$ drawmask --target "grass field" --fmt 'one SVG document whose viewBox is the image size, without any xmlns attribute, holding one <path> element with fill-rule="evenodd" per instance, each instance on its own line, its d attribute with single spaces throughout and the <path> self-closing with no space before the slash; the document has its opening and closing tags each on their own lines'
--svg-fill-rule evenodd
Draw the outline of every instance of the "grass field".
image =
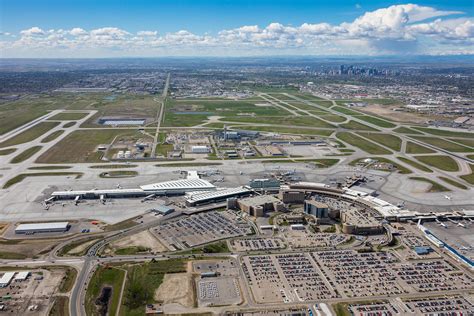
<svg viewBox="0 0 474 316">
<path fill-rule="evenodd" d="M 65 296 L 57 296 L 54 298 L 54 302 L 52 307 L 49 313 L 49 316 L 69 316 L 69 298 Z"/>
<path fill-rule="evenodd" d="M 11 252 L 4 251 L 0 251 L 0 259 L 13 260 L 17 260 L 26 259 L 27 257 L 27 256 L 21 253 Z"/>
<path fill-rule="evenodd" d="M 0 150 L 0 156 L 3 156 L 8 155 L 13 153 L 18 149 L 14 148 L 7 148 L 9 149 L 4 149 Z"/>
<path fill-rule="evenodd" d="M 64 133 L 64 130 L 58 130 L 48 135 L 41 140 L 41 143 L 47 143 L 55 139 Z"/>
<path fill-rule="evenodd" d="M 332 109 L 338 112 L 348 115 L 363 115 L 363 113 L 351 110 L 345 107 L 341 106 L 336 106 L 332 108 Z M 339 105 L 339 102 L 338 103 Z"/>
<path fill-rule="evenodd" d="M 133 255 L 150 251 L 150 248 L 148 248 L 140 246 L 130 246 L 132 247 L 121 248 L 116 250 L 115 253 L 117 255 Z"/>
<path fill-rule="evenodd" d="M 422 134 L 422 133 L 416 130 L 407 127 L 401 126 L 403 127 L 399 127 L 393 130 L 394 131 L 398 133 L 405 134 L 413 134 L 417 135 Z"/>
<path fill-rule="evenodd" d="M 41 163 L 70 163 L 101 162 L 103 152 L 96 152 L 95 150 L 98 145 L 103 144 L 109 144 L 118 136 L 126 136 L 142 138 L 145 136 L 136 131 L 131 131 L 116 129 L 104 129 L 102 130 L 80 130 L 72 132 L 39 157 L 36 162 Z"/>
<path fill-rule="evenodd" d="M 418 140 L 445 150 L 453 152 L 474 152 L 474 149 L 457 144 L 438 137 L 428 137 L 418 136 L 412 136 Z"/>
<path fill-rule="evenodd" d="M 74 285 L 77 275 L 77 270 L 71 267 L 67 267 L 65 270 L 65 275 L 62 280 L 58 290 L 62 293 L 67 293 L 71 291 Z"/>
<path fill-rule="evenodd" d="M 138 175 L 138 172 L 134 171 L 126 170 L 112 170 L 114 171 L 109 171 L 103 172 L 98 176 L 101 178 L 123 178 L 134 177 Z"/>
<path fill-rule="evenodd" d="M 269 117 L 271 116 L 248 117 L 228 117 L 221 119 L 224 121 L 245 123 L 268 124 L 278 125 L 295 126 L 307 127 L 320 128 L 337 128 L 333 125 L 313 117 L 307 116 L 308 115 L 296 116 L 288 115 L 286 116 L 277 116 Z"/>
<path fill-rule="evenodd" d="M 452 172 L 454 172 L 459 171 L 459 167 L 457 163 L 454 159 L 449 156 L 443 155 L 435 155 L 431 156 L 415 156 L 416 159 L 426 164 L 437 168 L 441 170 Z"/>
<path fill-rule="evenodd" d="M 8 139 L 0 144 L 0 148 L 9 147 L 14 145 L 21 144 L 32 141 L 46 133 L 53 128 L 60 124 L 56 122 L 42 122 L 28 129 L 13 137 Z"/>
<path fill-rule="evenodd" d="M 112 169 L 129 168 L 134 168 L 139 166 L 135 164 L 111 164 L 107 165 L 105 164 L 103 165 L 94 165 L 89 167 L 89 168 L 94 169 Z"/>
<path fill-rule="evenodd" d="M 442 136 L 455 137 L 466 138 L 470 138 L 474 137 L 474 133 L 464 132 L 446 131 L 448 130 L 437 129 L 422 127 L 412 127 L 420 131 L 422 131 L 433 135 Z"/>
<path fill-rule="evenodd" d="M 85 307 L 87 315 L 101 315 L 98 310 L 95 304 L 96 299 L 101 295 L 102 288 L 106 286 L 112 287 L 112 294 L 108 308 L 107 315 L 116 315 L 118 307 L 120 309 L 119 303 L 120 295 L 123 289 L 122 288 L 123 282 L 125 275 L 125 271 L 119 269 L 108 267 L 99 266 L 93 275 L 88 285 L 85 297 Z"/>
<path fill-rule="evenodd" d="M 68 122 L 63 125 L 63 128 L 68 128 L 73 126 L 77 123 L 75 122 L 71 121 L 73 122 Z"/>
<path fill-rule="evenodd" d="M 33 166 L 35 167 L 31 167 L 27 168 L 30 170 L 54 170 L 69 169 L 73 167 L 71 166 Z"/>
<path fill-rule="evenodd" d="M 3 189 L 9 188 L 9 187 L 22 181 L 26 178 L 29 177 L 52 176 L 75 176 L 76 179 L 80 178 L 83 174 L 84 173 L 76 172 L 44 172 L 42 173 L 27 173 L 19 174 L 16 176 L 10 179 L 4 184 Z"/>
<path fill-rule="evenodd" d="M 402 157 L 398 157 L 396 158 L 403 162 L 407 164 L 420 170 L 426 172 L 431 173 L 433 172 L 432 170 L 428 168 L 423 165 L 422 165 L 415 161 Z"/>
<path fill-rule="evenodd" d="M 406 153 L 411 154 L 419 154 L 430 153 L 434 153 L 435 151 L 427 147 L 408 141 L 406 147 Z"/>
<path fill-rule="evenodd" d="M 361 149 L 362 150 L 368 153 L 375 155 L 380 155 L 391 154 L 391 152 L 390 151 L 360 137 L 352 133 L 348 132 L 340 132 L 336 134 L 336 137 L 343 141 Z"/>
<path fill-rule="evenodd" d="M 465 190 L 469 189 L 464 185 L 458 182 L 446 177 L 440 176 L 439 177 L 439 178 L 447 183 L 452 185 L 458 188 Z"/>
<path fill-rule="evenodd" d="M 360 130 L 375 131 L 377 130 L 373 128 L 361 123 L 351 120 L 348 123 L 340 124 L 339 127 L 348 129 L 360 131 Z"/>
<path fill-rule="evenodd" d="M 57 114 L 52 117 L 48 118 L 48 120 L 53 120 L 68 121 L 72 121 L 79 120 L 85 117 L 89 114 L 87 113 L 82 113 L 78 112 L 74 113 L 75 112 L 62 112 Z"/>
<path fill-rule="evenodd" d="M 380 127 L 387 128 L 391 128 L 396 127 L 396 125 L 392 123 L 382 119 L 376 117 L 365 115 L 360 115 L 355 117 L 369 123 L 376 125 Z"/>
<path fill-rule="evenodd" d="M 169 163 L 157 164 L 154 166 L 159 167 L 189 167 L 208 166 L 213 166 L 222 165 L 222 163 L 216 162 L 185 162 L 185 161 L 182 163 L 177 162 L 175 163 Z"/>
<path fill-rule="evenodd" d="M 289 127 L 257 126 L 243 126 L 241 130 L 252 130 L 257 131 L 277 133 L 295 134 L 310 135 L 325 136 L 329 136 L 335 131 L 331 130 L 312 129 L 306 128 L 299 128 L 297 127 L 293 128 Z"/>
<path fill-rule="evenodd" d="M 170 259 L 172 260 L 160 261 L 153 261 L 141 264 L 137 264 L 126 267 L 128 273 L 120 315 L 133 316 L 143 315 L 145 304 L 155 302 L 154 297 L 155 292 L 161 284 L 166 273 L 178 273 L 185 272 L 185 261 L 180 259 Z"/>
<path fill-rule="evenodd" d="M 431 180 L 427 178 L 419 177 L 410 177 L 410 179 L 418 181 L 430 183 L 431 185 L 430 189 L 428 191 L 429 193 L 444 192 L 452 191 L 438 183 Z"/>
<path fill-rule="evenodd" d="M 469 139 L 456 138 L 452 138 L 448 139 L 448 140 L 459 143 L 465 146 L 474 147 L 474 133 L 473 136 Z"/>
<path fill-rule="evenodd" d="M 390 148 L 395 151 L 400 151 L 401 149 L 402 140 L 397 136 L 389 134 L 385 134 L 367 133 L 359 132 L 358 134 L 367 138 L 375 142 Z"/>
<path fill-rule="evenodd" d="M 20 163 L 30 158 L 35 154 L 42 149 L 42 146 L 34 146 L 25 150 L 10 160 L 10 163 L 17 164 L 15 163 Z"/>
<path fill-rule="evenodd" d="M 323 119 L 328 120 L 328 121 L 336 123 L 340 123 L 346 121 L 346 118 L 342 116 L 330 114 L 326 115 L 318 115 Z"/>
<path fill-rule="evenodd" d="M 471 184 L 474 185 L 474 166 L 473 164 L 469 164 L 471 171 L 471 173 L 469 174 L 460 176 L 460 178 L 461 178 Z"/>
</svg>

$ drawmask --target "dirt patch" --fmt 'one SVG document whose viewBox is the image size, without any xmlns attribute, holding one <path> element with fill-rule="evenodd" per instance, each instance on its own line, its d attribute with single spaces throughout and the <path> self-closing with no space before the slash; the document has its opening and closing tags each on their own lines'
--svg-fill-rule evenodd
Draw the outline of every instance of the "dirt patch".
<svg viewBox="0 0 474 316">
<path fill-rule="evenodd" d="M 163 282 L 160 286 L 155 293 L 155 300 L 161 301 L 165 304 L 176 303 L 182 305 L 186 307 L 192 307 L 195 305 L 194 298 L 195 297 L 194 293 L 192 275 L 187 273 L 174 273 L 172 274 L 166 274 L 164 277 Z"/>
<path fill-rule="evenodd" d="M 147 230 L 142 232 L 135 234 L 113 242 L 110 245 L 111 248 L 115 250 L 123 248 L 134 247 L 140 247 L 149 248 L 151 252 L 157 253 L 158 252 L 164 252 L 169 250 L 155 237 Z"/>
<path fill-rule="evenodd" d="M 90 246 L 98 241 L 96 240 L 98 239 L 93 239 L 93 240 L 86 242 L 77 246 L 73 248 L 66 253 L 69 255 L 75 255 L 80 254 Z"/>
<path fill-rule="evenodd" d="M 385 106 L 372 104 L 362 108 L 357 109 L 368 114 L 374 114 L 395 121 L 399 122 L 420 123 L 424 123 L 429 120 L 436 120 L 436 116 L 432 115 L 421 114 L 409 112 L 393 111 L 394 108 L 398 108 L 395 106 Z"/>
</svg>

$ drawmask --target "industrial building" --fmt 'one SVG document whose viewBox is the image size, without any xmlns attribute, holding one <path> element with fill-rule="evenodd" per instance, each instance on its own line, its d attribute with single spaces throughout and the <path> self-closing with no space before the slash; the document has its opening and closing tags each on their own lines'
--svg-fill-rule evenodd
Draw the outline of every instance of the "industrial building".
<svg viewBox="0 0 474 316">
<path fill-rule="evenodd" d="M 158 205 L 151 209 L 151 211 L 161 215 L 167 215 L 175 211 L 176 210 L 172 207 L 165 205 Z"/>
<path fill-rule="evenodd" d="M 69 222 L 46 222 L 44 223 L 22 224 L 18 225 L 15 229 L 15 234 L 28 234 L 41 233 L 62 232 L 66 232 L 70 227 Z"/>
<path fill-rule="evenodd" d="M 194 153 L 201 153 L 205 154 L 210 153 L 211 150 L 210 149 L 208 146 L 202 146 L 196 145 L 191 147 L 191 152 Z"/>
<path fill-rule="evenodd" d="M 8 286 L 11 282 L 15 274 L 15 272 L 6 272 L 0 279 L 0 288 L 3 288 Z"/>
</svg>

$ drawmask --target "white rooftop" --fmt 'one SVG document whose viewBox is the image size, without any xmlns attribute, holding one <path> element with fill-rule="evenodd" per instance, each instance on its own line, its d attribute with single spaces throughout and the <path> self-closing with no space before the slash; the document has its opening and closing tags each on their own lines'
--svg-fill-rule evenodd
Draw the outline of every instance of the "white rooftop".
<svg viewBox="0 0 474 316">
<path fill-rule="evenodd" d="M 193 202 L 215 198 L 224 197 L 242 193 L 252 192 L 248 189 L 243 187 L 237 187 L 235 188 L 231 188 L 219 189 L 215 191 L 197 192 L 189 194 L 189 198 L 188 200 L 189 202 Z"/>
<path fill-rule="evenodd" d="M 42 223 L 22 224 L 18 225 L 15 230 L 17 231 L 28 230 L 52 229 L 66 229 L 69 224 L 69 222 L 48 222 L 46 223 Z"/>
<path fill-rule="evenodd" d="M 197 178 L 193 178 L 189 179 L 185 179 L 163 182 L 146 185 L 140 186 L 141 189 L 145 191 L 154 191 L 161 190 L 165 191 L 170 190 L 183 191 L 206 190 L 215 190 L 215 186 L 209 182 L 205 180 Z"/>
</svg>

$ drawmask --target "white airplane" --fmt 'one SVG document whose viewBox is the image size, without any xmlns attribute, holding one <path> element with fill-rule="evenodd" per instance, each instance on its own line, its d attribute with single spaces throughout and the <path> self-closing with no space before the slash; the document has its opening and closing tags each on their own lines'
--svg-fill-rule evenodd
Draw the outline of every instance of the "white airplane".
<svg viewBox="0 0 474 316">
<path fill-rule="evenodd" d="M 448 200 L 452 200 L 452 197 L 447 195 L 443 196 Z"/>
<path fill-rule="evenodd" d="M 117 189 L 121 189 L 122 188 L 120 184 L 118 184 L 116 185 Z"/>
<path fill-rule="evenodd" d="M 464 224 L 460 222 L 459 221 L 458 226 L 465 228 L 466 228 L 465 224 Z"/>
</svg>

